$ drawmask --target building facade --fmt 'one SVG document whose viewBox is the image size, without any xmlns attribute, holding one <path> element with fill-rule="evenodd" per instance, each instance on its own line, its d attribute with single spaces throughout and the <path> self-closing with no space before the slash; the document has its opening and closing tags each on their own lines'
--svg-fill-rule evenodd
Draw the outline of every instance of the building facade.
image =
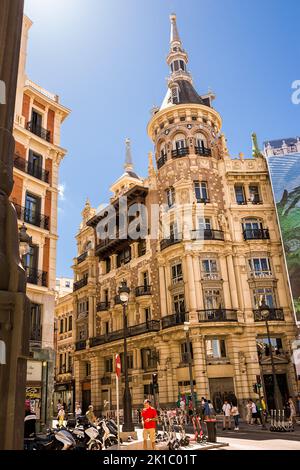
<svg viewBox="0 0 300 470">
<path fill-rule="evenodd" d="M 74 410 L 74 385 L 73 362 L 73 348 L 74 344 L 73 335 L 73 297 L 71 293 L 58 297 L 55 308 L 55 320 L 54 339 L 56 355 L 55 368 L 55 382 L 53 400 L 53 416 L 57 416 L 58 406 L 57 408 L 58 403 L 65 404 L 65 411 L 71 414 Z"/>
<path fill-rule="evenodd" d="M 62 297 L 73 292 L 73 282 L 74 282 L 72 278 L 64 277 L 57 277 L 56 280 L 56 289 L 57 295 L 58 297 Z"/>
<path fill-rule="evenodd" d="M 31 400 L 39 419 L 46 424 L 50 412 L 53 386 L 54 360 L 53 325 L 54 319 L 56 264 L 57 222 L 58 179 L 59 166 L 67 151 L 60 147 L 60 127 L 70 111 L 60 103 L 59 98 L 28 79 L 26 72 L 26 64 L 28 33 L 32 23 L 25 15 L 23 22 L 14 124 L 15 151 L 14 168 L 14 186 L 11 199 L 16 209 L 19 227 L 25 224 L 28 233 L 32 238 L 30 250 L 23 258 L 23 264 L 27 272 L 27 294 L 31 302 L 31 324 L 30 343 L 31 357 L 28 363 L 26 396 Z"/>
<path fill-rule="evenodd" d="M 140 178 L 133 170 L 129 141 L 126 141 L 125 173 L 111 186 L 112 195 L 110 205 L 116 213 L 117 229 L 115 236 L 103 240 L 99 227 L 108 227 L 110 222 L 109 207 L 97 214 L 88 201 L 82 213 L 82 223 L 77 236 L 78 255 L 74 262 L 73 326 L 76 399 L 82 402 L 83 410 L 92 402 L 97 412 L 103 412 L 105 402 L 111 410 L 116 407 L 114 357 L 118 352 L 123 362 L 123 314 L 117 290 L 124 279 L 131 291 L 127 308 L 129 380 L 134 408 L 140 407 L 145 397 L 153 396 L 152 373 L 158 373 L 158 393 L 156 399 L 160 406 L 174 406 L 181 394 L 191 394 L 190 379 L 194 380 L 194 387 L 198 400 L 203 396 L 211 398 L 218 412 L 224 398 L 237 398 L 243 413 L 243 405 L 250 397 L 258 399 L 252 388 L 260 375 L 269 406 L 273 407 L 273 384 L 265 321 L 261 318 L 259 308 L 263 300 L 269 305 L 271 318 L 269 325 L 275 357 L 277 376 L 283 397 L 297 392 L 294 366 L 291 360 L 291 343 L 295 337 L 296 330 L 276 213 L 266 161 L 254 142 L 253 158 L 232 159 L 228 152 L 220 115 L 212 105 L 214 94 L 199 95 L 194 88 L 191 75 L 187 70 L 188 55 L 184 50 L 177 30 L 176 17 L 172 14 L 170 52 L 166 60 L 171 69 L 166 96 L 161 107 L 153 109 L 147 132 L 155 147 L 155 168 L 150 153 L 147 178 Z M 124 197 L 129 214 L 125 222 L 134 221 L 130 209 L 134 204 L 146 206 L 149 231 L 142 237 L 123 236 L 122 203 L 120 197 Z M 189 376 L 187 335 L 183 324 L 189 321 L 193 378 Z"/>
</svg>

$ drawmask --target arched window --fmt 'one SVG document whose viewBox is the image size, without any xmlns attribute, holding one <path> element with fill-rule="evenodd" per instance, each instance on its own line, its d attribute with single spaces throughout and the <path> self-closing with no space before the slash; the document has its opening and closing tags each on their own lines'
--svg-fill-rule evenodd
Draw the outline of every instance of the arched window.
<svg viewBox="0 0 300 470">
<path fill-rule="evenodd" d="M 208 147 L 207 142 L 207 140 L 205 136 L 201 133 L 197 133 L 195 137 L 195 146 L 203 149 Z"/>
<path fill-rule="evenodd" d="M 177 86 L 173 86 L 171 90 L 172 102 L 174 104 L 178 104 L 179 102 L 179 87 Z"/>
<path fill-rule="evenodd" d="M 179 133 L 175 135 L 173 142 L 173 149 L 176 150 L 181 149 L 186 147 L 186 138 L 184 134 Z"/>
<path fill-rule="evenodd" d="M 166 146 L 165 142 L 161 142 L 158 146 L 158 154 L 157 165 L 158 169 L 160 168 L 166 163 L 167 159 L 167 155 Z"/>
</svg>

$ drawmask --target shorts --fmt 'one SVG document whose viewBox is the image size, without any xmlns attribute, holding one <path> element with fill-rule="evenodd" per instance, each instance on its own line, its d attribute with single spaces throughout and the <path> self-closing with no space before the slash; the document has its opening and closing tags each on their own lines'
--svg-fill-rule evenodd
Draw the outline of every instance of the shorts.
<svg viewBox="0 0 300 470">
<path fill-rule="evenodd" d="M 143 429 L 143 439 L 146 440 L 147 440 L 148 436 L 150 437 L 150 441 L 153 443 L 155 442 L 156 434 L 156 429 L 154 428 Z"/>
</svg>

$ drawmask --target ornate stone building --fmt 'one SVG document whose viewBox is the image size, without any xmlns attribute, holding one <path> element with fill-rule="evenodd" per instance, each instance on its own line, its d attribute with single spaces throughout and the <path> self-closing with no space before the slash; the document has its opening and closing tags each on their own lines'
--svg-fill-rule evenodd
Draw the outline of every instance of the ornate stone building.
<svg viewBox="0 0 300 470">
<path fill-rule="evenodd" d="M 192 78 L 187 69 L 188 55 L 183 49 L 176 25 L 176 17 L 172 14 L 170 52 L 166 60 L 171 69 L 166 96 L 160 108 L 154 108 L 148 127 L 148 134 L 155 147 L 156 170 L 150 153 L 148 177 L 142 180 L 133 170 L 129 144 L 127 140 L 125 172 L 112 186 L 111 206 L 115 208 L 120 226 L 114 239 L 99 239 L 99 226 L 107 217 L 108 207 L 97 213 L 87 201 L 82 214 L 82 223 L 77 237 L 78 255 L 74 263 L 75 278 L 73 299 L 74 303 L 73 337 L 75 342 L 74 363 L 76 399 L 82 401 L 84 409 L 91 402 L 99 413 L 106 399 L 111 409 L 115 408 L 114 354 L 123 352 L 123 330 L 122 309 L 117 293 L 123 278 L 131 289 L 128 307 L 128 361 L 130 385 L 135 409 L 141 405 L 144 397 L 152 394 L 152 373 L 157 371 L 159 388 L 158 399 L 161 406 L 174 405 L 180 393 L 191 393 L 186 336 L 184 321 L 190 321 L 189 332 L 192 345 L 193 379 L 197 397 L 210 397 L 218 410 L 223 399 L 235 395 L 241 404 L 250 397 L 259 398 L 252 390 L 258 375 L 264 378 L 264 390 L 272 407 L 272 376 L 265 324 L 260 317 L 259 307 L 263 299 L 271 309 L 270 329 L 275 356 L 278 379 L 283 395 L 296 393 L 295 371 L 290 358 L 291 343 L 296 332 L 275 209 L 266 163 L 254 139 L 253 158 L 230 159 L 227 148 L 220 115 L 212 105 L 214 94 L 199 95 L 194 88 Z M 126 196 L 128 208 L 135 203 L 144 203 L 148 210 L 149 229 L 145 238 L 123 237 L 121 225 L 121 196 Z M 165 206 L 154 218 L 157 204 Z M 167 225 L 168 236 L 159 228 Z M 188 217 L 181 218 L 183 209 Z"/>
<path fill-rule="evenodd" d="M 60 146 L 60 130 L 63 122 L 71 111 L 61 104 L 59 97 L 28 79 L 26 72 L 26 65 L 28 34 L 32 21 L 24 15 L 21 44 L 16 99 L 14 126 L 15 152 L 13 175 L 14 185 L 11 197 L 16 209 L 19 228 L 24 223 L 32 241 L 29 252 L 22 259 L 27 275 L 27 294 L 31 302 L 30 359 L 27 366 L 27 381 L 26 396 L 34 402 L 38 418 L 45 423 L 52 414 L 51 405 L 54 376 L 54 352 L 53 331 L 55 300 L 57 227 L 58 183 L 59 166 L 67 151 Z"/>
</svg>

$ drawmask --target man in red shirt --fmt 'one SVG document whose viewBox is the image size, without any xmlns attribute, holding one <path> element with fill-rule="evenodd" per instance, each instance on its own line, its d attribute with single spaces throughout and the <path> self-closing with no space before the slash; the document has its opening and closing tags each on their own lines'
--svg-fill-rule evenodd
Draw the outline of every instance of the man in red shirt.
<svg viewBox="0 0 300 470">
<path fill-rule="evenodd" d="M 143 421 L 144 430 L 143 431 L 143 447 L 145 451 L 147 448 L 147 443 L 148 435 L 149 435 L 152 447 L 152 450 L 155 450 L 156 427 L 157 418 L 157 414 L 156 410 L 152 407 L 151 408 L 151 404 L 150 400 L 145 400 L 144 403 L 144 409 L 143 409 L 141 414 Z"/>
</svg>

